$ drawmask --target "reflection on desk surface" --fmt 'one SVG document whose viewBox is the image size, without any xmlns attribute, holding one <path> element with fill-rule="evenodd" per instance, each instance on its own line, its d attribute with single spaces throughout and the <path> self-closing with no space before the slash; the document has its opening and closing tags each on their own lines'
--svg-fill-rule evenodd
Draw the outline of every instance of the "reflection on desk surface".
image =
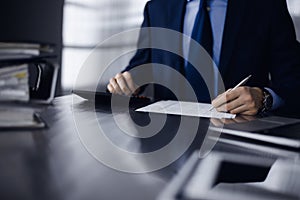
<svg viewBox="0 0 300 200">
<path fill-rule="evenodd" d="M 299 161 L 292 161 L 280 159 L 264 158 L 255 156 L 230 154 L 222 152 L 215 152 L 203 159 L 198 159 L 198 152 L 195 152 L 191 157 L 186 164 L 160 195 L 159 200 L 169 199 L 171 200 L 188 199 L 235 200 L 245 199 L 250 200 L 254 199 L 259 200 L 272 200 L 276 199 L 281 200 L 292 200 L 300 198 L 299 190 L 300 186 L 300 165 Z"/>
<path fill-rule="evenodd" d="M 272 129 L 284 126 L 292 125 L 300 123 L 300 119 L 289 118 L 277 116 L 259 117 L 250 116 L 242 115 L 238 115 L 236 118 L 232 119 L 211 119 L 211 122 L 217 127 L 223 127 L 227 129 L 228 129 L 251 132 L 263 131 Z"/>
<path fill-rule="evenodd" d="M 49 127 L 45 129 L 25 131 L 20 130 L 0 132 L 0 199 L 59 199 L 122 199 L 129 200 L 136 199 L 151 200 L 156 199 L 158 195 L 185 164 L 191 153 L 202 145 L 203 135 L 208 130 L 209 119 L 200 119 L 199 126 L 199 133 L 190 147 L 177 161 L 166 167 L 155 172 L 143 174 L 135 174 L 123 173 L 108 167 L 95 159 L 87 150 L 80 140 L 73 117 L 72 111 L 76 110 L 81 116 L 87 116 L 91 113 L 96 114 L 97 120 L 86 118 L 87 123 L 96 124 L 100 121 L 106 122 L 104 128 L 109 131 L 108 138 L 122 149 L 133 152 L 149 152 L 160 148 L 172 140 L 180 122 L 180 117 L 170 115 L 163 130 L 152 138 L 138 139 L 125 134 L 117 128 L 111 113 L 106 109 L 98 109 L 92 104 L 82 99 L 70 96 L 55 98 L 53 105 L 51 105 L 40 115 Z M 275 159 L 285 157 L 288 161 L 297 158 L 287 153 L 300 154 L 296 151 L 283 151 L 276 147 L 271 151 L 249 149 L 232 144 L 228 144 L 218 141 L 211 152 L 228 152 L 241 155 L 253 155 L 263 159 L 271 157 Z M 138 116 L 133 112 L 129 115 L 133 121 L 142 126 L 149 122 L 149 115 L 141 112 Z M 285 126 L 279 132 L 297 133 L 299 129 Z M 126 123 L 125 115 L 120 111 L 119 117 Z M 236 137 L 233 141 L 240 141 Z M 190 130 L 186 130 L 187 135 Z M 127 160 L 124 156 L 123 160 Z"/>
<path fill-rule="evenodd" d="M 236 137 L 240 137 L 252 140 L 260 141 L 282 146 L 300 149 L 300 134 L 299 132 L 300 128 L 299 119 L 288 118 L 273 116 L 262 118 L 258 118 L 247 116 L 239 116 L 234 120 L 223 120 L 211 119 L 212 124 L 216 127 L 210 127 L 211 130 L 216 131 L 220 131 L 224 134 Z"/>
</svg>

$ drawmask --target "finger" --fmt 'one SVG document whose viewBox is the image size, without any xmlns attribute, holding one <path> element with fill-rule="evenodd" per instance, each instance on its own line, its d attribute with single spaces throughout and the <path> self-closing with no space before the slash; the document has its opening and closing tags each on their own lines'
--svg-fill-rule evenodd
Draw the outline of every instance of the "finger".
<svg viewBox="0 0 300 200">
<path fill-rule="evenodd" d="M 120 89 L 121 89 L 122 94 L 128 95 L 127 96 L 132 94 L 131 90 L 128 88 L 126 81 L 123 76 L 123 75 L 119 73 L 120 74 L 117 74 L 115 78 L 118 84 Z"/>
<path fill-rule="evenodd" d="M 240 114 L 249 116 L 253 116 L 257 114 L 259 112 L 256 110 L 247 110 L 249 111 L 241 112 Z"/>
<path fill-rule="evenodd" d="M 108 91 L 111 93 L 115 93 L 114 90 L 113 86 L 109 83 L 107 86 Z"/>
<path fill-rule="evenodd" d="M 230 92 L 231 90 L 232 89 L 228 89 L 228 90 L 221 94 L 216 97 L 215 100 L 218 100 L 219 98 L 223 98 L 222 97 L 226 92 Z"/>
<path fill-rule="evenodd" d="M 241 115 L 237 116 L 237 117 L 233 119 L 236 123 L 243 123 L 249 121 L 247 120 Z"/>
<path fill-rule="evenodd" d="M 248 111 L 248 109 L 246 105 L 241 105 L 241 106 L 234 109 L 229 112 L 232 114 L 241 114 Z"/>
<path fill-rule="evenodd" d="M 234 90 L 228 89 L 230 90 L 228 90 L 224 93 L 222 94 L 214 100 L 213 99 L 212 105 L 216 108 L 217 108 L 239 97 L 239 93 Z"/>
<path fill-rule="evenodd" d="M 222 94 L 217 97 L 217 98 L 212 101 L 212 106 L 213 104 L 214 108 L 218 108 L 219 107 L 225 103 L 227 102 L 225 93 Z"/>
<path fill-rule="evenodd" d="M 223 124 L 229 124 L 231 121 L 228 119 L 222 118 L 221 120 Z"/>
<path fill-rule="evenodd" d="M 111 78 L 110 80 L 110 84 L 113 88 L 114 93 L 120 94 L 121 96 L 122 93 L 120 88 L 118 84 L 119 83 L 117 83 L 115 78 Z"/>
<path fill-rule="evenodd" d="M 256 119 L 256 117 L 247 115 L 243 115 L 242 117 L 246 120 L 248 121 L 252 121 Z"/>
<path fill-rule="evenodd" d="M 236 123 L 236 121 L 232 119 L 225 119 L 224 122 L 226 124 L 231 124 Z"/>
<path fill-rule="evenodd" d="M 210 120 L 214 126 L 219 127 L 219 126 L 223 126 L 223 124 L 221 120 L 220 119 L 212 118 Z"/>
<path fill-rule="evenodd" d="M 134 82 L 130 73 L 126 71 L 126 72 L 123 73 L 123 76 L 126 82 L 129 89 L 130 89 L 131 93 L 135 93 L 138 87 Z"/>
<path fill-rule="evenodd" d="M 244 103 L 241 98 L 236 98 L 238 99 L 235 99 L 218 107 L 217 110 L 217 111 L 222 112 L 230 112 L 231 110 L 235 110 L 234 109 L 239 107 L 244 104 Z"/>
<path fill-rule="evenodd" d="M 256 100 L 256 93 L 252 92 L 255 89 L 248 87 L 242 87 L 239 89 L 241 94 L 240 99 L 244 102 L 245 110 L 246 111 L 241 111 L 240 114 L 247 115 L 256 115 L 258 111 L 258 108 Z"/>
</svg>

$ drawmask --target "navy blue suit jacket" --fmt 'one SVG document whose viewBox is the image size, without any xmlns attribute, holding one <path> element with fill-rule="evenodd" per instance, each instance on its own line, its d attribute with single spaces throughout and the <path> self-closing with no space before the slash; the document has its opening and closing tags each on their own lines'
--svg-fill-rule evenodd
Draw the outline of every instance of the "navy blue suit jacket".
<svg viewBox="0 0 300 200">
<path fill-rule="evenodd" d="M 246 85 L 256 87 L 269 87 L 275 92 L 285 101 L 285 106 L 281 109 L 290 113 L 294 112 L 299 114 L 299 101 L 298 103 L 300 84 L 300 46 L 296 39 L 295 31 L 293 23 L 288 11 L 285 0 L 228 0 L 228 5 L 225 23 L 223 39 L 219 69 L 225 85 L 225 89 L 234 87 L 241 80 L 251 74 L 253 75 Z M 147 3 L 144 13 L 144 19 L 142 27 L 157 27 L 171 29 L 176 31 L 183 32 L 183 25 L 185 10 L 186 0 L 153 0 Z M 140 49 L 132 59 L 126 70 L 130 70 L 136 66 L 147 63 L 161 63 L 172 67 L 180 72 L 183 66 L 183 59 L 170 53 L 160 51 L 156 49 Z M 175 97 L 164 88 L 157 86 L 155 89 L 155 97 L 162 99 L 172 99 Z M 141 33 L 139 42 L 145 42 L 145 37 L 149 37 Z M 173 43 L 177 45 L 180 50 L 182 42 L 179 39 Z M 172 77 L 168 77 L 171 81 L 176 82 Z"/>
</svg>

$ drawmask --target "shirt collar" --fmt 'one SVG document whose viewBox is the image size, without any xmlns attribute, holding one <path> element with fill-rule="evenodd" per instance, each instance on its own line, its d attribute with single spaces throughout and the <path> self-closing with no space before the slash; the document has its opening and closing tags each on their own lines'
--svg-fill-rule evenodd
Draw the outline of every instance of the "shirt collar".
<svg viewBox="0 0 300 200">
<path fill-rule="evenodd" d="M 188 3 L 196 0 L 186 0 L 187 3 L 188 1 Z M 221 0 L 219 1 L 223 1 L 227 2 L 229 0 Z M 198 0 L 198 1 L 199 1 L 200 0 Z M 213 0 L 211 0 L 211 1 L 212 1 Z M 215 1 L 216 1 L 217 0 L 215 0 Z"/>
</svg>

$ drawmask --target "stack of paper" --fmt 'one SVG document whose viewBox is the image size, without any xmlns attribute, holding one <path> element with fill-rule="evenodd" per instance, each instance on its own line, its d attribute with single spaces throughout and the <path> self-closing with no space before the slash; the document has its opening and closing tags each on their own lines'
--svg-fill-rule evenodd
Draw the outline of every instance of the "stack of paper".
<svg viewBox="0 0 300 200">
<path fill-rule="evenodd" d="M 44 45 L 32 43 L 12 43 L 0 42 L 0 60 L 7 60 L 20 59 L 24 59 L 31 58 L 35 56 L 39 56 L 41 52 L 50 53 L 54 52 L 52 47 L 48 45 Z"/>
<path fill-rule="evenodd" d="M 7 107 L 0 106 L 0 131 L 1 129 L 28 128 L 41 128 L 45 127 L 45 123 L 40 119 L 38 115 L 36 115 L 34 109 L 30 108 L 19 107 L 19 108 L 9 106 Z"/>
<path fill-rule="evenodd" d="M 29 78 L 28 65 L 26 64 L 22 64 L 24 65 L 12 66 L 0 67 L 0 101 L 29 101 Z"/>
<path fill-rule="evenodd" d="M 34 119 L 34 111 L 33 109 L 21 108 L 17 108 L 19 109 L 9 107 L 5 108 L 6 107 L 0 107 L 0 125 L 1 127 L 5 126 L 18 125 L 18 124 L 31 123 Z"/>
</svg>

